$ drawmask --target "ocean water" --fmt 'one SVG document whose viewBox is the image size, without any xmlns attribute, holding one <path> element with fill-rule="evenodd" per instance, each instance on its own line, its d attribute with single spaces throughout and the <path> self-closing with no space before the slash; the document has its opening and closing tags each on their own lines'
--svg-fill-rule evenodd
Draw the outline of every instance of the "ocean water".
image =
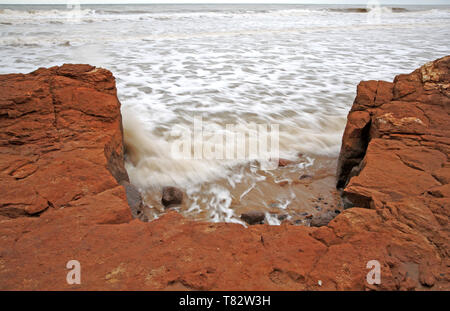
<svg viewBox="0 0 450 311">
<path fill-rule="evenodd" d="M 181 211 L 187 216 L 204 220 L 240 222 L 239 212 L 235 207 L 250 192 L 260 191 L 247 205 L 273 206 L 274 200 L 283 211 L 299 196 L 297 191 L 260 190 L 270 176 L 275 183 L 302 173 L 320 159 L 337 157 L 348 111 L 352 104 L 359 81 L 375 79 L 392 80 L 395 75 L 410 72 L 426 62 L 450 54 L 450 6 L 416 6 L 388 7 L 296 5 L 84 5 L 80 7 L 4 5 L 0 7 L 0 73 L 27 73 L 39 67 L 48 67 L 65 63 L 87 63 L 111 70 L 117 79 L 118 96 L 121 102 L 128 155 L 126 166 L 132 182 L 139 188 L 147 199 L 151 218 L 157 217 L 162 211 L 157 202 L 161 187 L 171 185 L 181 187 L 186 191 L 187 201 Z M 296 161 L 289 171 L 289 177 L 279 170 L 262 172 L 247 159 L 174 159 L 171 149 L 176 138 L 172 133 L 175 127 L 192 129 L 194 118 L 200 118 L 209 132 L 226 134 L 227 123 L 248 130 L 252 124 L 279 125 L 279 156 Z"/>
</svg>

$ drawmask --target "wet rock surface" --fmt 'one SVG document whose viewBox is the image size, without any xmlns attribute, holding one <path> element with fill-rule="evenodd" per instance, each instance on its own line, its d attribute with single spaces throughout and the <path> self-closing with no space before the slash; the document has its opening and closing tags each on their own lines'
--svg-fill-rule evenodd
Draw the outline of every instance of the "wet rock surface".
<svg viewBox="0 0 450 311">
<path fill-rule="evenodd" d="M 241 215 L 241 219 L 245 221 L 247 223 L 251 225 L 257 224 L 261 224 L 264 222 L 265 216 L 264 212 L 256 211 L 251 211 Z"/>
<path fill-rule="evenodd" d="M 338 175 L 339 185 L 352 208 L 346 209 L 325 225 L 319 227 L 293 226 L 285 222 L 280 226 L 257 225 L 246 228 L 238 224 L 189 221 L 176 212 L 170 211 L 149 224 L 132 218 L 124 187 L 120 185 L 124 178 L 119 104 L 115 95 L 114 81 L 110 72 L 85 65 L 63 66 L 26 75 L 0 75 L 0 122 L 4 130 L 0 135 L 1 176 L 0 229 L 0 290 L 159 290 L 175 288 L 190 290 L 356 290 L 372 289 L 391 290 L 449 290 L 450 274 L 448 268 L 449 166 L 449 87 L 450 56 L 424 66 L 411 74 L 397 76 L 393 83 L 371 81 L 360 84 L 343 139 Z M 82 285 L 69 285 L 66 281 L 66 262 L 78 259 L 82 268 Z M 367 261 L 376 260 L 381 264 L 382 284 L 366 283 Z"/>
<path fill-rule="evenodd" d="M 130 207 L 131 211 L 134 218 L 139 218 L 145 221 L 146 219 L 144 215 L 143 216 L 144 206 L 141 194 L 137 188 L 132 184 L 126 181 L 121 182 L 125 189 L 128 204 Z"/>
<path fill-rule="evenodd" d="M 319 214 L 318 216 L 314 217 L 312 217 L 310 224 L 311 226 L 315 227 L 319 227 L 329 225 L 327 224 L 339 214 L 335 212 L 327 211 L 329 212 Z"/>
</svg>

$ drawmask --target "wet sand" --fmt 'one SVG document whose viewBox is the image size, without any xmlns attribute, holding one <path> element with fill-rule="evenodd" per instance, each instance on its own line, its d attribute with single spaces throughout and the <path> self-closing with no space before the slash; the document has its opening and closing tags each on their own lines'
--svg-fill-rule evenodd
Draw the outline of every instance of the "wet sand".
<svg viewBox="0 0 450 311">
<path fill-rule="evenodd" d="M 253 163 L 235 169 L 241 172 L 243 177 L 240 183 L 234 183 L 225 178 L 196 186 L 197 190 L 187 189 L 182 189 L 185 193 L 183 203 L 178 206 L 174 206 L 165 209 L 161 202 L 161 191 L 155 190 L 149 190 L 143 194 L 145 204 L 144 217 L 147 220 L 155 219 L 169 209 L 175 209 L 189 219 L 201 221 L 228 222 L 244 222 L 240 220 L 240 215 L 254 211 L 264 212 L 266 216 L 265 223 L 276 225 L 286 222 L 297 225 L 310 225 L 311 220 L 325 214 L 339 214 L 342 210 L 339 195 L 335 186 L 335 176 L 337 161 L 336 157 L 315 157 L 311 166 L 305 165 L 312 160 L 306 156 L 300 155 L 298 159 L 291 161 L 285 166 L 279 166 L 276 170 L 262 171 Z M 220 196 L 210 191 L 211 187 L 217 187 L 229 190 L 229 195 Z"/>
</svg>

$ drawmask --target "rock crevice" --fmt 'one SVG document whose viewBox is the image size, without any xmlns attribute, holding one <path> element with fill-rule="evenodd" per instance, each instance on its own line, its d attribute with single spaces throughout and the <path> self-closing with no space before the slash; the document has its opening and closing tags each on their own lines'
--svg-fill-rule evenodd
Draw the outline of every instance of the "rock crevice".
<svg viewBox="0 0 450 311">
<path fill-rule="evenodd" d="M 450 57 L 445 57 L 422 67 L 410 74 L 397 76 L 393 82 L 371 81 L 360 83 L 355 101 L 349 114 L 338 165 L 337 181 L 349 208 L 321 227 L 252 225 L 248 229 L 238 224 L 194 222 L 172 211 L 149 223 L 138 221 L 140 195 L 130 183 L 123 165 L 123 147 L 120 109 L 113 76 L 109 71 L 87 65 L 68 65 L 38 70 L 28 75 L 16 74 L 0 76 L 0 120 L 3 130 L 0 134 L 0 290 L 188 290 L 192 289 L 219 290 L 450 290 L 449 264 L 450 168 L 449 158 Z M 69 285 L 66 281 L 66 262 L 78 259 L 82 269 L 82 285 Z M 374 260 L 381 264 L 381 284 L 366 283 L 367 263 Z"/>
</svg>

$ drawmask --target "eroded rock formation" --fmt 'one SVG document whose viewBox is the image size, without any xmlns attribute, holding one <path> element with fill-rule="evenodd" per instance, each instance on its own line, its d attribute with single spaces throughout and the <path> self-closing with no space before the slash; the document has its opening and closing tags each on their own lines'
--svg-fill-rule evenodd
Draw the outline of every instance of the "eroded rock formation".
<svg viewBox="0 0 450 311">
<path fill-rule="evenodd" d="M 343 198 L 348 208 L 353 206 L 368 208 L 382 218 L 386 225 L 393 221 L 400 232 L 413 232 L 422 236 L 434 254 L 427 259 L 418 257 L 400 256 L 402 261 L 419 264 L 420 275 L 419 280 L 423 285 L 432 285 L 435 277 L 448 283 L 449 277 L 448 271 L 450 192 L 450 164 L 449 160 L 450 148 L 450 55 L 423 66 L 412 73 L 397 76 L 392 83 L 381 81 L 368 81 L 359 83 L 356 99 L 348 116 L 348 121 L 343 138 L 338 167 L 337 186 L 343 188 Z M 386 248 L 389 252 L 393 244 L 389 243 Z M 408 266 L 404 262 L 399 266 Z M 414 271 L 409 271 L 410 278 Z"/>
<path fill-rule="evenodd" d="M 48 69 L 40 69 L 28 75 L 0 75 L 0 119 L 2 130 L 0 134 L 0 184 L 2 189 L 0 199 L 0 217 L 11 218 L 38 215 L 50 209 L 59 209 L 80 206 L 98 205 L 98 199 L 108 202 L 108 206 L 99 206 L 89 212 L 99 214 L 91 218 L 91 222 L 104 223 L 119 223 L 131 221 L 130 211 L 122 203 L 126 198 L 123 190 L 119 183 L 128 181 L 128 176 L 124 168 L 120 105 L 116 97 L 115 80 L 110 72 L 87 65 L 65 65 Z"/>
<path fill-rule="evenodd" d="M 135 209 L 139 207 L 139 198 L 130 186 L 123 166 L 120 112 L 113 77 L 108 71 L 85 65 L 68 65 L 40 70 L 27 75 L 0 75 L 0 122 L 3 130 L 0 136 L 0 181 L 1 185 L 0 220 L 0 290 L 45 290 L 49 289 L 118 290 L 202 289 L 207 290 L 277 290 L 450 289 L 448 220 L 449 212 L 449 88 L 450 56 L 425 66 L 411 74 L 398 76 L 394 82 L 361 82 L 344 136 L 337 180 L 349 207 L 326 226 L 319 227 L 254 225 L 248 228 L 235 224 L 193 222 L 172 211 L 149 223 L 133 220 L 125 193 L 132 191 L 128 200 Z M 77 259 L 81 265 L 81 285 L 69 285 L 66 281 L 66 262 Z M 381 265 L 381 285 L 366 283 L 367 263 L 376 259 Z"/>
</svg>

